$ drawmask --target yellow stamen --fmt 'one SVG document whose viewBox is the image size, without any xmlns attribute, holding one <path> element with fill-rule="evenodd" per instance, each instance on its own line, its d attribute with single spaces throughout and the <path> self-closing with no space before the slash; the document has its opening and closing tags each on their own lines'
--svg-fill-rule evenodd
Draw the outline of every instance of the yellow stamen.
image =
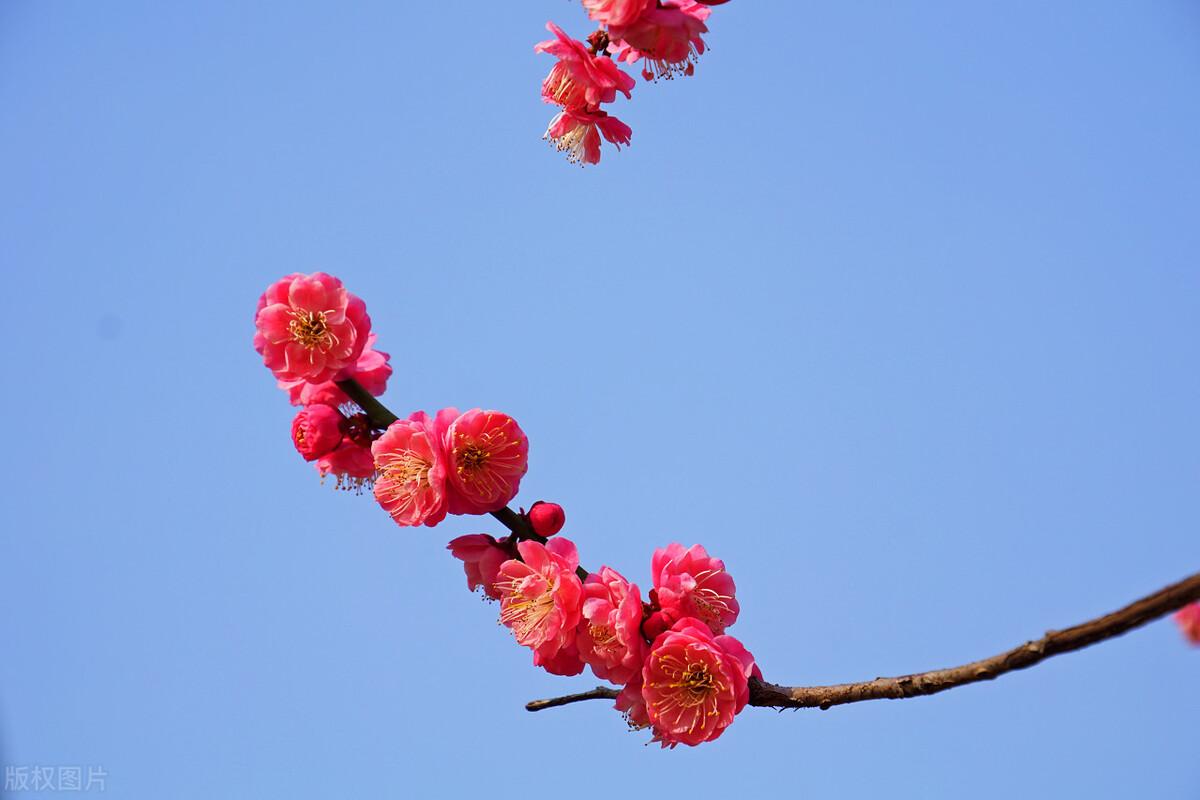
<svg viewBox="0 0 1200 800">
<path fill-rule="evenodd" d="M 338 337 L 331 331 L 327 321 L 327 313 L 323 311 L 307 311 L 293 310 L 289 313 L 293 316 L 288 325 L 293 340 L 309 350 L 318 349 L 322 352 L 326 352 L 333 348 L 339 341 Z"/>
</svg>

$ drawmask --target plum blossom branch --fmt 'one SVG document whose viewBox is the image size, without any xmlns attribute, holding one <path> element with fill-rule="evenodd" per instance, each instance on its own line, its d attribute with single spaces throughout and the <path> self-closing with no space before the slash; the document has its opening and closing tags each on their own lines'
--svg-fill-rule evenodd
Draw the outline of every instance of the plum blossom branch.
<svg viewBox="0 0 1200 800">
<path fill-rule="evenodd" d="M 996 678 L 1006 673 L 1031 667 L 1053 656 L 1082 649 L 1096 643 L 1111 639 L 1200 600 L 1200 572 L 1110 613 L 1066 629 L 1049 631 L 1042 637 L 988 658 L 955 667 L 896 677 L 878 678 L 870 681 L 826 686 L 787 687 L 751 678 L 749 705 L 780 708 L 819 708 L 824 710 L 836 705 L 880 699 L 901 699 L 934 694 L 963 685 Z M 602 686 L 592 691 L 530 702 L 525 706 L 530 712 L 591 699 L 613 699 L 618 693 Z"/>
<path fill-rule="evenodd" d="M 514 418 L 497 410 L 443 408 L 432 415 L 420 410 L 400 419 L 377 400 L 392 373 L 388 353 L 377 350 L 365 304 L 334 276 L 319 272 L 308 275 L 293 273 L 271 284 L 260 298 L 255 317 L 254 345 L 292 405 L 303 406 L 292 420 L 291 439 L 298 453 L 324 477 L 335 476 L 339 490 L 369 491 L 399 527 L 435 526 L 451 515 L 491 515 L 512 533 L 501 538 L 482 533 L 455 537 L 446 547 L 462 563 L 468 588 L 500 603 L 499 621 L 511 630 L 517 643 L 533 651 L 533 664 L 555 675 L 577 675 L 588 667 L 597 678 L 617 686 L 527 704 L 530 711 L 594 699 L 612 699 L 634 729 L 648 729 L 662 747 L 693 746 L 719 738 L 747 705 L 783 708 L 821 708 L 873 699 L 914 697 L 992 678 L 1119 635 L 1173 610 L 1187 638 L 1200 645 L 1200 573 L 1106 616 L 1043 637 L 995 656 L 950 669 L 834 686 L 792 687 L 766 683 L 752 653 L 727 630 L 741 614 L 735 584 L 723 561 L 698 544 L 687 547 L 677 541 L 655 549 L 650 560 L 651 586 L 644 601 L 639 587 L 608 565 L 591 574 L 581 568 L 575 542 L 557 534 L 565 527 L 565 512 L 559 504 L 538 500 L 527 510 L 509 508 L 528 469 L 529 439 Z M 640 4 L 655 0 L 610 0 Z"/>
</svg>

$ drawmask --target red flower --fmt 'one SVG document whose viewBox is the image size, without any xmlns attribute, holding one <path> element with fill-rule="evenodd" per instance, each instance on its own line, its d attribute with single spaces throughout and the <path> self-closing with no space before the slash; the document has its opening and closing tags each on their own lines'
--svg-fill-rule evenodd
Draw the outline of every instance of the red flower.
<svg viewBox="0 0 1200 800">
<path fill-rule="evenodd" d="M 552 119 L 543 138 L 547 139 L 561 152 L 565 152 L 570 163 L 594 164 L 600 161 L 600 143 L 601 135 L 620 149 L 621 144 L 629 145 L 632 133 L 631 129 L 617 118 L 598 110 L 565 109 Z"/>
<path fill-rule="evenodd" d="M 610 57 L 592 55 L 585 44 L 568 36 L 554 22 L 548 22 L 546 26 L 557 38 L 535 44 L 535 52 L 545 52 L 560 58 L 542 84 L 542 94 L 545 102 L 572 108 L 596 107 L 601 103 L 612 103 L 620 90 L 628 99 L 636 81 L 618 67 Z"/>
<path fill-rule="evenodd" d="M 271 285 L 258 301 L 254 347 L 263 357 L 265 365 L 282 381 L 304 380 L 311 383 L 330 381 L 342 370 L 353 365 L 362 352 L 370 332 L 370 321 L 363 302 L 345 290 L 340 280 L 324 273 L 318 272 L 307 276 L 298 273 L 290 275 Z"/>
<path fill-rule="evenodd" d="M 342 441 L 341 425 L 343 417 L 337 409 L 327 405 L 312 405 L 299 411 L 292 422 L 292 439 L 297 450 L 307 461 L 313 461 L 333 451 Z"/>
</svg>

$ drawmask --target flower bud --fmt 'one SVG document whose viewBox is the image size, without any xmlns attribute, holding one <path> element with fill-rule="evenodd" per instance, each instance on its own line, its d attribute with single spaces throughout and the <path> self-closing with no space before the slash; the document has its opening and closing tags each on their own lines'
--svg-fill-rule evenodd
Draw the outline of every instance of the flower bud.
<svg viewBox="0 0 1200 800">
<path fill-rule="evenodd" d="M 292 436 L 294 444 L 299 453 L 308 461 L 314 461 L 326 455 L 338 447 L 342 440 L 340 425 L 343 416 L 337 409 L 326 405 L 312 405 L 301 410 L 295 417 L 292 424 Z"/>
<path fill-rule="evenodd" d="M 563 509 L 559 504 L 537 501 L 529 510 L 527 517 L 534 532 L 543 537 L 549 538 L 561 531 L 565 523 L 565 514 Z"/>
</svg>

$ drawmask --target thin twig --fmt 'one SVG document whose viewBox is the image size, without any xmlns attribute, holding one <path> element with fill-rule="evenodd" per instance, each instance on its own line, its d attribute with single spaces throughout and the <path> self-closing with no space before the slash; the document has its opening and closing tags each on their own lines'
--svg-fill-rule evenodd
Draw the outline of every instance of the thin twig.
<svg viewBox="0 0 1200 800">
<path fill-rule="evenodd" d="M 526 710 L 533 712 L 586 700 L 597 699 L 615 699 L 619 693 L 615 690 L 607 687 L 597 687 L 594 689 L 586 692 L 546 699 L 530 701 L 525 706 Z"/>
<path fill-rule="evenodd" d="M 1006 673 L 1031 667 L 1052 656 L 1085 648 L 1090 645 L 1116 637 L 1200 599 L 1200 572 L 1114 612 L 1067 629 L 1047 632 L 1043 637 L 989 658 L 956 667 L 891 678 L 883 678 L 857 683 L 810 687 L 787 687 L 751 679 L 749 705 L 782 708 L 829 708 L 836 705 L 879 699 L 899 699 L 933 694 L 970 683 L 994 679 Z M 598 689 L 591 692 L 537 701 L 526 706 L 531 711 L 589 699 L 609 699 L 617 695 L 612 690 Z"/>
</svg>

